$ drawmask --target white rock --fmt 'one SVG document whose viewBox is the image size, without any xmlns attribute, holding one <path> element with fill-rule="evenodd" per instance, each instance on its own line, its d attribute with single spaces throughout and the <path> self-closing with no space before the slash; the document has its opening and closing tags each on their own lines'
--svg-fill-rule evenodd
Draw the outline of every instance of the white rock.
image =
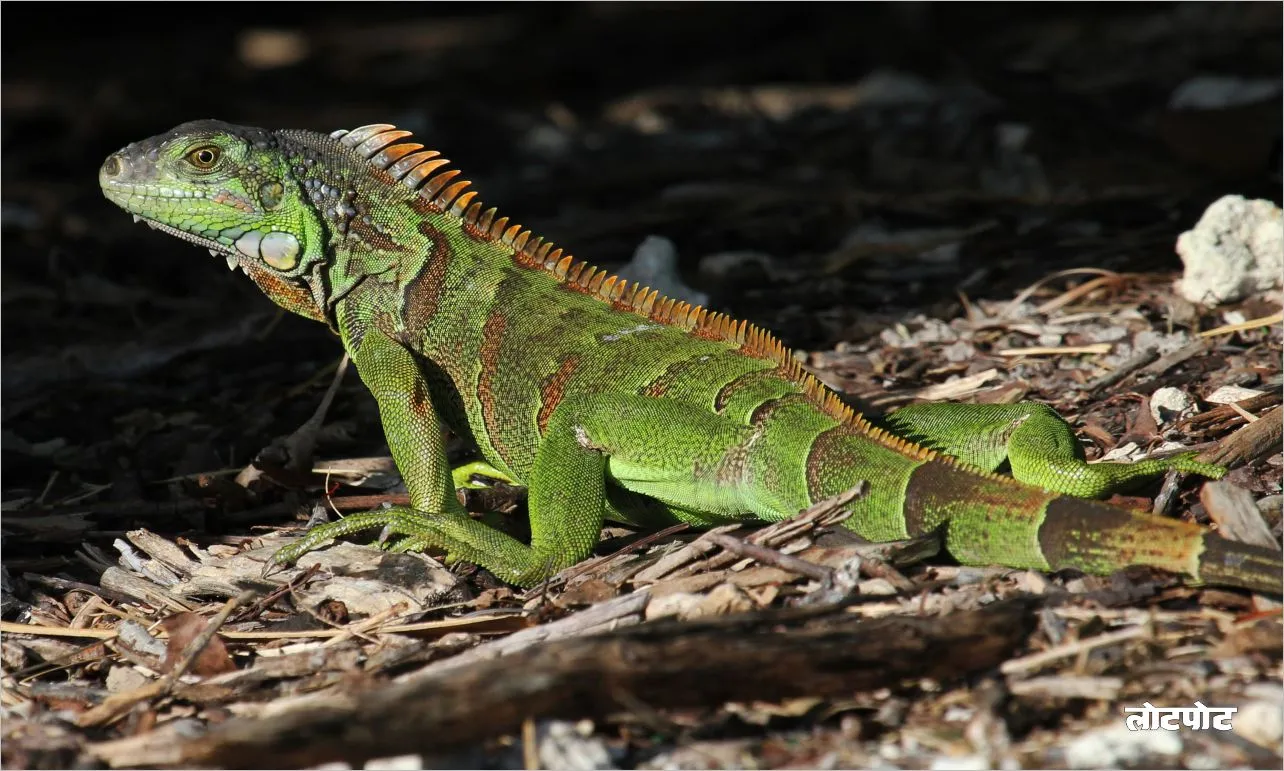
<svg viewBox="0 0 1284 771">
<path fill-rule="evenodd" d="M 1214 404 L 1223 404 L 1236 403 L 1256 396 L 1260 396 L 1263 392 L 1252 389 L 1229 385 L 1218 388 L 1211 394 L 1205 398 L 1205 401 Z"/>
<path fill-rule="evenodd" d="M 1067 765 L 1072 768 L 1088 769 L 1099 768 L 1120 768 L 1126 766 L 1146 765 L 1147 759 L 1157 756 L 1176 756 L 1182 751 L 1182 741 L 1178 732 L 1158 731 L 1131 731 L 1122 723 L 1122 716 L 1118 725 L 1104 727 L 1087 732 L 1072 740 L 1065 750 Z"/>
<path fill-rule="evenodd" d="M 1157 424 L 1162 425 L 1174 422 L 1195 414 L 1197 407 L 1193 398 L 1185 392 L 1177 388 L 1171 387 L 1165 387 L 1156 390 L 1152 395 L 1150 401 L 1151 414 Z"/>
<path fill-rule="evenodd" d="M 1183 277 L 1177 282 L 1177 291 L 1189 301 L 1210 307 L 1243 299 L 1255 293 L 1281 287 L 1281 273 L 1284 269 L 1284 220 L 1278 207 L 1268 200 L 1248 200 L 1240 196 L 1223 196 L 1209 207 L 1194 228 L 1181 234 L 1175 247 L 1185 266 Z"/>
<path fill-rule="evenodd" d="M 612 762 L 609 751 L 603 739 L 593 735 L 593 724 L 587 720 L 576 723 L 554 720 L 538 724 L 538 754 L 542 768 L 556 768 L 571 771 L 589 771 L 593 769 L 613 769 L 618 767 Z"/>
</svg>

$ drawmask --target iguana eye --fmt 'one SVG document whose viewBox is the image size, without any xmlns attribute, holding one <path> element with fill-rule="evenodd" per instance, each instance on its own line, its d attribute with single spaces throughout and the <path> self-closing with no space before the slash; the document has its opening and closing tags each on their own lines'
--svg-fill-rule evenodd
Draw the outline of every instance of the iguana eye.
<svg viewBox="0 0 1284 771">
<path fill-rule="evenodd" d="M 217 162 L 220 156 L 220 152 L 219 148 L 212 146 L 206 146 L 193 149 L 187 156 L 188 161 L 199 169 L 204 170 L 212 169 Z"/>
</svg>

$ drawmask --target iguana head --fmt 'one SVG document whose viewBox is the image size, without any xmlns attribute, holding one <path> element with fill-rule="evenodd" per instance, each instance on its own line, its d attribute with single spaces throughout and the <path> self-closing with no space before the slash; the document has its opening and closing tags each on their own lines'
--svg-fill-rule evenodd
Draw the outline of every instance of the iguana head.
<svg viewBox="0 0 1284 771">
<path fill-rule="evenodd" d="M 98 175 L 105 197 L 154 227 L 229 257 L 229 263 L 244 257 L 286 274 L 297 271 L 306 261 L 314 216 L 304 202 L 271 132 L 212 121 L 198 121 L 184 124 L 167 133 L 130 145 L 107 158 Z"/>
<path fill-rule="evenodd" d="M 309 186 L 302 179 L 321 157 L 322 151 L 271 131 L 206 120 L 186 123 L 169 132 L 130 145 L 109 156 L 99 170 L 99 184 L 108 199 L 152 227 L 204 247 L 227 260 L 229 268 L 242 267 L 274 300 L 290 309 L 314 317 L 325 316 L 320 269 L 325 260 L 326 225 L 309 199 Z M 323 134 L 314 134 L 316 144 L 335 143 Z"/>
</svg>

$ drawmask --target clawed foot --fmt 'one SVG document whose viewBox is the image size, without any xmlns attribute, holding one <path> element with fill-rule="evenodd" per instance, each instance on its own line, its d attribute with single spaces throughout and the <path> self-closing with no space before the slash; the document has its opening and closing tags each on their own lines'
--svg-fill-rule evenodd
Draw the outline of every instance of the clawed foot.
<svg viewBox="0 0 1284 771">
<path fill-rule="evenodd" d="M 537 550 L 460 512 L 431 513 L 404 506 L 394 506 L 382 510 L 351 515 L 341 520 L 313 527 L 295 542 L 276 551 L 269 562 L 273 565 L 290 565 L 310 551 L 320 548 L 340 537 L 375 528 L 385 528 L 396 539 L 377 547 L 395 553 L 440 549 L 446 553 L 445 562 L 451 564 L 460 561 L 475 563 L 487 568 L 498 577 L 519 586 L 531 586 L 587 555 L 564 550 Z"/>
<path fill-rule="evenodd" d="M 385 541 L 369 545 L 392 552 L 402 552 L 423 550 L 432 545 L 426 515 L 403 507 L 392 507 L 387 509 L 350 515 L 337 521 L 314 526 L 296 541 L 276 551 L 271 558 L 272 564 L 284 566 L 291 565 L 306 553 L 322 547 L 343 536 L 377 528 L 388 528 L 390 536 L 405 536 L 394 541 Z"/>
</svg>

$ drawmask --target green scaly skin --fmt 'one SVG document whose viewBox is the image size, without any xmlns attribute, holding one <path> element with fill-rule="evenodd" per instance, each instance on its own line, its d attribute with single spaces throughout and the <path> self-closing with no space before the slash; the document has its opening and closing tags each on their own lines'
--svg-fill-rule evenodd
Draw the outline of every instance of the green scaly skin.
<svg viewBox="0 0 1284 771">
<path fill-rule="evenodd" d="M 1069 426 L 1044 405 L 931 405 L 901 410 L 886 425 L 923 446 L 867 423 L 811 377 L 771 335 L 743 323 L 660 297 L 585 266 L 483 207 L 443 160 L 385 124 L 327 135 L 303 131 L 272 131 L 199 120 L 110 155 L 99 174 L 107 198 L 157 228 L 203 246 L 243 270 L 278 304 L 335 330 L 376 400 L 389 446 L 409 489 L 411 505 L 355 515 L 318 527 L 275 556 L 285 563 L 342 535 L 383 526 L 402 538 L 393 549 L 442 549 L 450 559 L 479 563 L 515 585 L 532 585 L 590 555 L 605 519 L 655 526 L 678 521 L 701 525 L 746 519 L 779 520 L 863 481 L 869 485 L 846 524 L 868 540 L 889 541 L 943 529 L 945 545 L 960 562 L 1052 570 L 1070 567 L 1102 575 L 1136 563 L 1172 570 L 1193 581 L 1281 592 L 1280 552 L 1227 540 L 1191 523 L 1134 513 L 1091 500 L 1139 477 L 1176 469 L 1220 478 L 1224 471 L 1184 456 L 1129 465 L 1087 464 Z M 532 536 L 529 546 L 467 515 L 455 494 L 468 473 L 451 475 L 440 429 L 442 424 L 474 443 L 478 454 L 496 473 L 527 487 Z M 1007 460 L 1019 481 L 988 473 Z"/>
</svg>

